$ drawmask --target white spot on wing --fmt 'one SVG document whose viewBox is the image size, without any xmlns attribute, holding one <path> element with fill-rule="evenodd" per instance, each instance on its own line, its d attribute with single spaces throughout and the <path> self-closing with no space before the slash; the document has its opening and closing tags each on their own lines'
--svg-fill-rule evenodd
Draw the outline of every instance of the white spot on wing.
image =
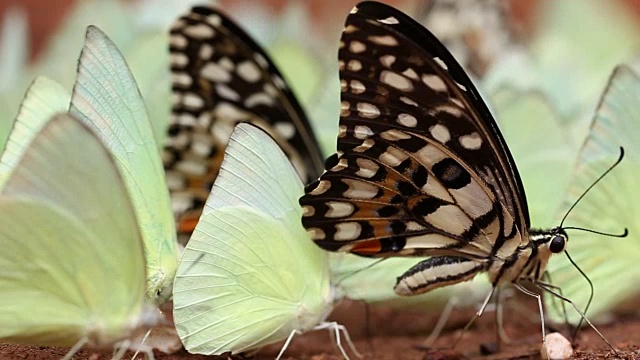
<svg viewBox="0 0 640 360">
<path fill-rule="evenodd" d="M 320 195 L 324 193 L 331 188 L 331 184 L 329 181 L 325 180 L 320 180 L 315 188 L 307 194 L 315 196 Z"/>
<path fill-rule="evenodd" d="M 350 111 L 350 103 L 346 101 L 342 101 L 341 104 L 341 110 L 340 115 L 344 117 L 349 116 L 351 112 Z"/>
<path fill-rule="evenodd" d="M 446 64 L 438 57 L 434 57 L 433 59 L 442 69 L 447 70 L 448 70 L 448 68 Z"/>
<path fill-rule="evenodd" d="M 366 139 L 362 144 L 358 146 L 353 149 L 354 152 L 363 152 L 369 149 L 375 145 L 375 141 L 371 139 Z"/>
<path fill-rule="evenodd" d="M 305 217 L 313 216 L 315 213 L 315 209 L 313 206 L 307 205 L 303 205 L 302 208 L 302 216 Z"/>
<path fill-rule="evenodd" d="M 354 40 L 349 44 L 349 51 L 353 53 L 360 53 L 366 50 L 366 45 L 360 41 Z"/>
<path fill-rule="evenodd" d="M 390 35 L 385 35 L 381 36 L 369 36 L 368 39 L 372 42 L 380 45 L 389 46 L 397 46 L 398 42 L 396 38 Z"/>
<path fill-rule="evenodd" d="M 175 85 L 186 87 L 190 86 L 192 84 L 192 80 L 190 76 L 186 73 L 182 73 L 174 72 L 171 77 L 172 77 L 172 83 Z"/>
<path fill-rule="evenodd" d="M 245 99 L 245 106 L 249 107 L 250 108 L 260 105 L 272 106 L 274 103 L 274 99 L 270 96 L 264 93 L 260 92 L 252 95 Z"/>
<path fill-rule="evenodd" d="M 473 132 L 473 133 L 461 136 L 459 139 L 460 144 L 466 149 L 471 150 L 476 150 L 480 148 L 482 144 L 482 139 L 478 133 L 477 132 Z"/>
<path fill-rule="evenodd" d="M 399 98 L 403 103 L 417 107 L 418 105 L 415 101 L 407 97 L 403 96 Z"/>
<path fill-rule="evenodd" d="M 397 166 L 409 157 L 407 153 L 389 145 L 384 153 L 379 156 L 380 161 L 385 164 L 393 167 Z"/>
<path fill-rule="evenodd" d="M 357 158 L 356 163 L 359 168 L 356 175 L 366 178 L 370 178 L 374 176 L 377 172 L 379 170 L 379 166 L 373 161 L 369 159 L 363 158 Z"/>
<path fill-rule="evenodd" d="M 417 126 L 417 119 L 413 116 L 409 114 L 404 113 L 400 113 L 397 118 L 397 122 L 401 125 L 412 128 L 416 126 Z"/>
<path fill-rule="evenodd" d="M 295 126 L 290 122 L 285 121 L 282 121 L 275 123 L 274 127 L 276 132 L 287 140 L 293 138 L 296 132 Z"/>
<path fill-rule="evenodd" d="M 200 71 L 200 75 L 204 78 L 216 82 L 227 82 L 231 80 L 231 76 L 227 70 L 223 67 L 216 63 L 208 62 Z"/>
<path fill-rule="evenodd" d="M 445 126 L 440 124 L 437 124 L 430 127 L 429 131 L 433 138 L 440 142 L 444 144 L 445 143 L 451 139 L 451 136 L 449 131 Z"/>
<path fill-rule="evenodd" d="M 259 53 L 255 53 L 254 55 L 254 59 L 263 69 L 267 69 L 269 65 L 267 61 L 262 54 Z"/>
<path fill-rule="evenodd" d="M 407 92 L 413 90 L 413 86 L 410 80 L 394 72 L 385 70 L 380 73 L 380 81 L 400 90 Z"/>
<path fill-rule="evenodd" d="M 312 240 L 321 240 L 325 239 L 326 235 L 322 229 L 316 228 L 308 228 L 307 231 Z"/>
<path fill-rule="evenodd" d="M 214 36 L 214 30 L 210 27 L 206 25 L 202 24 L 197 24 L 195 25 L 188 26 L 184 28 L 184 33 L 194 38 L 199 39 L 208 39 Z"/>
<path fill-rule="evenodd" d="M 402 131 L 394 129 L 390 130 L 388 130 L 381 133 L 380 137 L 386 140 L 393 141 L 410 139 L 411 137 L 410 135 Z"/>
<path fill-rule="evenodd" d="M 252 83 L 256 82 L 256 81 L 260 80 L 261 76 L 260 70 L 258 68 L 252 61 L 244 61 L 237 66 L 237 70 L 238 75 L 246 81 Z"/>
<path fill-rule="evenodd" d="M 210 59 L 213 54 L 214 49 L 213 48 L 211 45 L 207 44 L 203 44 L 199 51 L 199 58 L 206 61 Z"/>
<path fill-rule="evenodd" d="M 355 209 L 354 205 L 350 203 L 346 202 L 335 201 L 331 201 L 326 203 L 329 208 L 324 216 L 331 218 L 336 218 L 345 217 L 351 215 Z"/>
<path fill-rule="evenodd" d="M 187 39 L 183 36 L 179 34 L 171 34 L 170 39 L 170 44 L 172 47 L 179 48 L 181 49 L 186 47 L 188 43 Z"/>
<path fill-rule="evenodd" d="M 356 238 L 360 235 L 361 231 L 361 225 L 356 222 L 344 222 L 336 224 L 336 232 L 333 239 L 340 241 L 357 239 Z"/>
<path fill-rule="evenodd" d="M 388 17 L 384 19 L 379 19 L 380 22 L 391 25 L 398 24 L 399 22 L 395 17 L 391 16 Z"/>
<path fill-rule="evenodd" d="M 357 105 L 358 115 L 365 118 L 376 118 L 380 115 L 380 111 L 375 105 L 368 103 L 358 103 Z"/>
<path fill-rule="evenodd" d="M 180 53 L 172 53 L 170 56 L 170 63 L 173 65 L 182 67 L 188 65 L 189 61 L 188 57 L 184 54 Z"/>
<path fill-rule="evenodd" d="M 183 104 L 188 107 L 196 109 L 198 109 L 204 106 L 204 100 L 199 96 L 193 93 L 186 93 L 183 97 Z"/>
<path fill-rule="evenodd" d="M 422 76 L 422 81 L 429 87 L 435 91 L 442 92 L 446 91 L 447 89 L 446 85 L 442 79 L 439 76 L 435 75 L 426 74 Z"/>
<path fill-rule="evenodd" d="M 384 55 L 380 57 L 380 63 L 383 65 L 387 67 L 391 67 L 391 65 L 395 62 L 396 58 L 394 55 Z"/>
<path fill-rule="evenodd" d="M 354 129 L 354 137 L 355 137 L 359 139 L 365 139 L 373 135 L 373 133 L 371 129 L 367 126 L 363 125 L 356 125 Z"/>
<path fill-rule="evenodd" d="M 366 89 L 363 83 L 358 80 L 351 80 L 350 84 L 352 92 L 352 93 L 356 94 L 360 94 L 365 92 Z"/>
<path fill-rule="evenodd" d="M 215 85 L 216 92 L 221 96 L 221 97 L 229 100 L 238 101 L 240 100 L 240 95 L 234 90 L 227 86 L 219 83 Z"/>
<path fill-rule="evenodd" d="M 347 65 L 347 70 L 352 71 L 358 71 L 362 69 L 362 65 L 360 61 L 353 59 L 355 60 L 350 60 Z"/>
<path fill-rule="evenodd" d="M 352 179 L 345 178 L 340 180 L 348 186 L 348 188 L 343 194 L 343 196 L 348 198 L 355 199 L 371 199 L 375 197 L 378 193 L 378 187 L 372 184 L 363 181 Z"/>
</svg>

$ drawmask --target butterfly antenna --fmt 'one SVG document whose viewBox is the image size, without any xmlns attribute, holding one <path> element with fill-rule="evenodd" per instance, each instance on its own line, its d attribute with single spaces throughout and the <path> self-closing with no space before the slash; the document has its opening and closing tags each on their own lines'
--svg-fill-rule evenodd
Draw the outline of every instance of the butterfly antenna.
<svg viewBox="0 0 640 360">
<path fill-rule="evenodd" d="M 594 287 L 592 282 L 586 274 L 569 255 L 568 251 L 564 250 L 565 254 L 570 262 L 579 272 L 586 280 L 589 284 L 590 292 L 589 298 L 584 310 L 583 313 L 586 316 L 588 310 L 594 296 Z M 574 343 L 580 328 L 582 326 L 584 319 L 582 316 L 577 326 L 574 330 L 571 336 L 571 343 Z"/>
<path fill-rule="evenodd" d="M 612 165 L 601 175 L 587 188 L 573 204 L 569 209 L 563 218 L 560 224 L 560 228 L 564 228 L 562 226 L 567 217 L 576 206 L 594 186 L 599 182 L 610 172 L 621 162 L 624 156 L 624 149 L 621 145 L 620 149 L 620 153 L 619 157 L 613 165 Z"/>
<path fill-rule="evenodd" d="M 577 227 L 565 227 L 562 229 L 567 230 L 579 230 L 587 232 L 605 236 L 621 238 L 628 236 L 628 228 L 624 228 L 624 230 L 622 234 L 617 234 L 602 232 L 590 229 L 583 228 Z"/>
<path fill-rule="evenodd" d="M 340 279 L 336 282 L 336 286 L 338 286 L 344 281 L 350 277 L 355 275 L 365 270 L 367 270 L 380 263 L 385 260 L 390 259 L 388 258 L 382 258 L 364 267 L 346 275 Z"/>
</svg>

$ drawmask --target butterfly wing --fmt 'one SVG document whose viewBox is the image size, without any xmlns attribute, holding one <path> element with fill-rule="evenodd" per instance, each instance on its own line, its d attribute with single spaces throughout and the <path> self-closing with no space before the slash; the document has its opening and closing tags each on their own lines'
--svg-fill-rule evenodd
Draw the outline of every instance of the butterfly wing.
<svg viewBox="0 0 640 360">
<path fill-rule="evenodd" d="M 164 158 L 173 200 L 174 212 L 178 220 L 180 233 L 188 234 L 192 231 L 221 163 L 224 150 L 234 126 L 240 122 L 250 122 L 264 129 L 274 138 L 294 164 L 301 178 L 307 182 L 318 177 L 322 171 L 323 157 L 308 120 L 280 73 L 266 54 L 249 36 L 225 16 L 208 7 L 194 7 L 191 12 L 176 21 L 171 29 L 171 65 L 173 76 L 173 110 Z"/>
<path fill-rule="evenodd" d="M 532 201 L 527 202 L 532 223 L 543 228 L 551 228 L 559 224 L 555 214 L 561 207 L 562 202 L 571 174 L 571 168 L 578 151 L 572 140 L 571 131 L 562 122 L 562 118 L 546 96 L 539 92 L 530 90 L 526 91 L 517 90 L 510 86 L 503 86 L 489 94 L 496 116 L 499 120 L 502 132 L 505 136 L 513 141 L 510 149 L 519 165 L 519 170 L 523 176 L 524 185 Z M 553 174 L 553 186 L 550 186 L 550 179 L 545 174 Z"/>
<path fill-rule="evenodd" d="M 573 232 L 567 249 L 574 260 L 593 282 L 596 294 L 587 315 L 592 319 L 638 295 L 640 270 L 636 264 L 640 256 L 638 219 L 640 215 L 640 208 L 634 198 L 637 187 L 637 177 L 640 164 L 640 153 L 637 149 L 640 142 L 640 134 L 637 130 L 640 114 L 637 104 L 640 99 L 640 77 L 626 66 L 620 66 L 613 72 L 595 115 L 589 135 L 580 152 L 571 180 L 563 209 L 569 208 L 586 188 L 611 165 L 619 155 L 619 145 L 625 148 L 625 156 L 622 162 L 585 196 L 565 221 L 566 225 L 619 234 L 625 227 L 629 227 L 629 237 L 612 240 L 584 232 Z M 561 286 L 564 295 L 578 304 L 586 304 L 590 293 L 588 285 L 575 268 L 565 257 L 554 257 L 548 266 L 554 283 Z M 563 317 L 550 305 L 549 310 L 556 320 L 562 321 Z M 569 317 L 572 322 L 580 321 L 580 316 L 569 312 Z"/>
<path fill-rule="evenodd" d="M 57 113 L 66 111 L 69 105 L 70 100 L 70 96 L 66 90 L 56 82 L 45 77 L 38 77 L 30 86 L 22 102 L 8 139 L 0 159 L 0 188 L 7 179 L 13 170 L 26 149 L 35 136 L 52 116 Z"/>
<path fill-rule="evenodd" d="M 248 124 L 239 124 L 231 136 L 222 166 L 203 213 L 181 259 L 174 287 L 174 319 L 178 333 L 186 348 L 190 353 L 219 354 L 230 351 L 236 353 L 258 348 L 286 338 L 294 330 L 305 331 L 320 323 L 331 309 L 333 299 L 329 284 L 327 255 L 306 239 L 306 233 L 298 221 L 301 215 L 297 200 L 303 191 L 301 181 L 285 155 L 268 135 L 258 128 Z"/>
<path fill-rule="evenodd" d="M 90 26 L 87 31 L 86 40 L 79 62 L 77 79 L 73 91 L 70 112 L 97 133 L 114 156 L 132 201 L 144 241 L 147 260 L 148 289 L 147 296 L 150 300 L 161 302 L 169 296 L 172 282 L 177 267 L 178 255 L 176 235 L 162 163 L 151 125 L 141 96 L 134 79 L 119 51 L 107 36 L 97 28 Z"/>
<path fill-rule="evenodd" d="M 399 254 L 409 255 L 463 254 L 480 258 L 493 254 L 504 256 L 512 253 L 521 242 L 527 242 L 529 221 L 524 192 L 516 167 L 495 122 L 468 77 L 450 54 L 431 33 L 399 11 L 380 3 L 366 2 L 357 6 L 347 18 L 341 41 L 339 56 L 342 101 L 337 156 L 327 163 L 327 172 L 314 184 L 310 185 L 300 202 L 304 209 L 303 223 L 318 245 L 328 250 L 349 251 L 365 255 Z"/>
<path fill-rule="evenodd" d="M 98 138 L 88 129 L 76 120 L 67 115 L 59 115 L 45 123 L 25 150 L 0 195 L 0 245 L 3 249 L 0 255 L 0 314 L 0 341 L 44 345 L 71 346 L 84 336 L 89 336 L 91 341 L 99 338 L 108 343 L 124 337 L 141 312 L 145 286 L 144 257 L 140 235 L 127 193 L 113 161 Z"/>
</svg>

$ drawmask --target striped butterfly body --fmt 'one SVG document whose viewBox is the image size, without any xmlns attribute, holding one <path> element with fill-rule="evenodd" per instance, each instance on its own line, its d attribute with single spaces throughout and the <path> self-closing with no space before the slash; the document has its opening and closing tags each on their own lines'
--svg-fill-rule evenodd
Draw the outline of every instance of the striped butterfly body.
<svg viewBox="0 0 640 360">
<path fill-rule="evenodd" d="M 447 50 L 429 31 L 398 10 L 379 3 L 365 2 L 354 8 L 346 20 L 339 51 L 341 91 L 341 110 L 337 153 L 327 160 L 325 173 L 314 183 L 309 185 L 300 201 L 304 209 L 302 223 L 318 246 L 331 251 L 345 251 L 365 256 L 430 256 L 399 277 L 395 290 L 400 295 L 418 294 L 443 286 L 468 280 L 481 272 L 487 272 L 494 287 L 504 282 L 537 281 L 543 274 L 550 255 L 564 250 L 568 235 L 561 228 L 531 231 L 524 189 L 514 162 L 493 118 L 469 78 Z"/>
<path fill-rule="evenodd" d="M 175 21 L 171 29 L 170 42 L 173 97 L 173 106 L 167 141 L 164 150 L 164 164 L 167 175 L 179 233 L 188 237 L 194 229 L 220 166 L 227 142 L 236 124 L 242 122 L 251 122 L 268 132 L 277 142 L 294 165 L 301 178 L 307 183 L 321 174 L 323 166 L 323 157 L 308 120 L 280 73 L 266 54 L 245 32 L 222 14 L 206 6 L 196 6 L 187 14 Z"/>
</svg>

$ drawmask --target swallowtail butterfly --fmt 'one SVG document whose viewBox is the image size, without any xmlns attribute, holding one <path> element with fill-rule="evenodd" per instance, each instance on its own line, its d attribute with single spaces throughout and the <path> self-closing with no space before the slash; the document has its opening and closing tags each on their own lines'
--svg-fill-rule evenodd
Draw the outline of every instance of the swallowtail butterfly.
<svg viewBox="0 0 640 360">
<path fill-rule="evenodd" d="M 264 51 L 250 37 L 228 18 L 210 7 L 196 6 L 187 14 L 175 21 L 170 31 L 170 43 L 173 98 L 172 114 L 168 132 L 168 138 L 164 150 L 164 162 L 179 232 L 183 237 L 191 234 L 200 215 L 220 166 L 227 142 L 236 124 L 240 122 L 250 122 L 264 129 L 274 138 L 290 159 L 303 180 L 307 183 L 319 176 L 323 168 L 323 157 L 308 120 L 280 73 Z"/>
<path fill-rule="evenodd" d="M 347 18 L 340 44 L 339 61 L 341 92 L 341 108 L 337 152 L 325 162 L 325 171 L 317 181 L 307 186 L 299 202 L 303 208 L 302 223 L 315 243 L 325 250 L 346 252 L 373 257 L 406 256 L 430 256 L 399 276 L 394 291 L 400 295 L 410 295 L 469 280 L 482 272 L 487 272 L 494 289 L 502 283 L 512 283 L 520 290 L 536 297 L 542 312 L 540 296 L 519 285 L 525 281 L 544 288 L 542 278 L 550 255 L 564 251 L 568 238 L 562 227 L 545 230 L 531 229 L 524 189 L 514 161 L 494 119 L 467 75 L 449 52 L 428 30 L 400 11 L 381 3 L 363 2 L 354 8 Z"/>
</svg>

